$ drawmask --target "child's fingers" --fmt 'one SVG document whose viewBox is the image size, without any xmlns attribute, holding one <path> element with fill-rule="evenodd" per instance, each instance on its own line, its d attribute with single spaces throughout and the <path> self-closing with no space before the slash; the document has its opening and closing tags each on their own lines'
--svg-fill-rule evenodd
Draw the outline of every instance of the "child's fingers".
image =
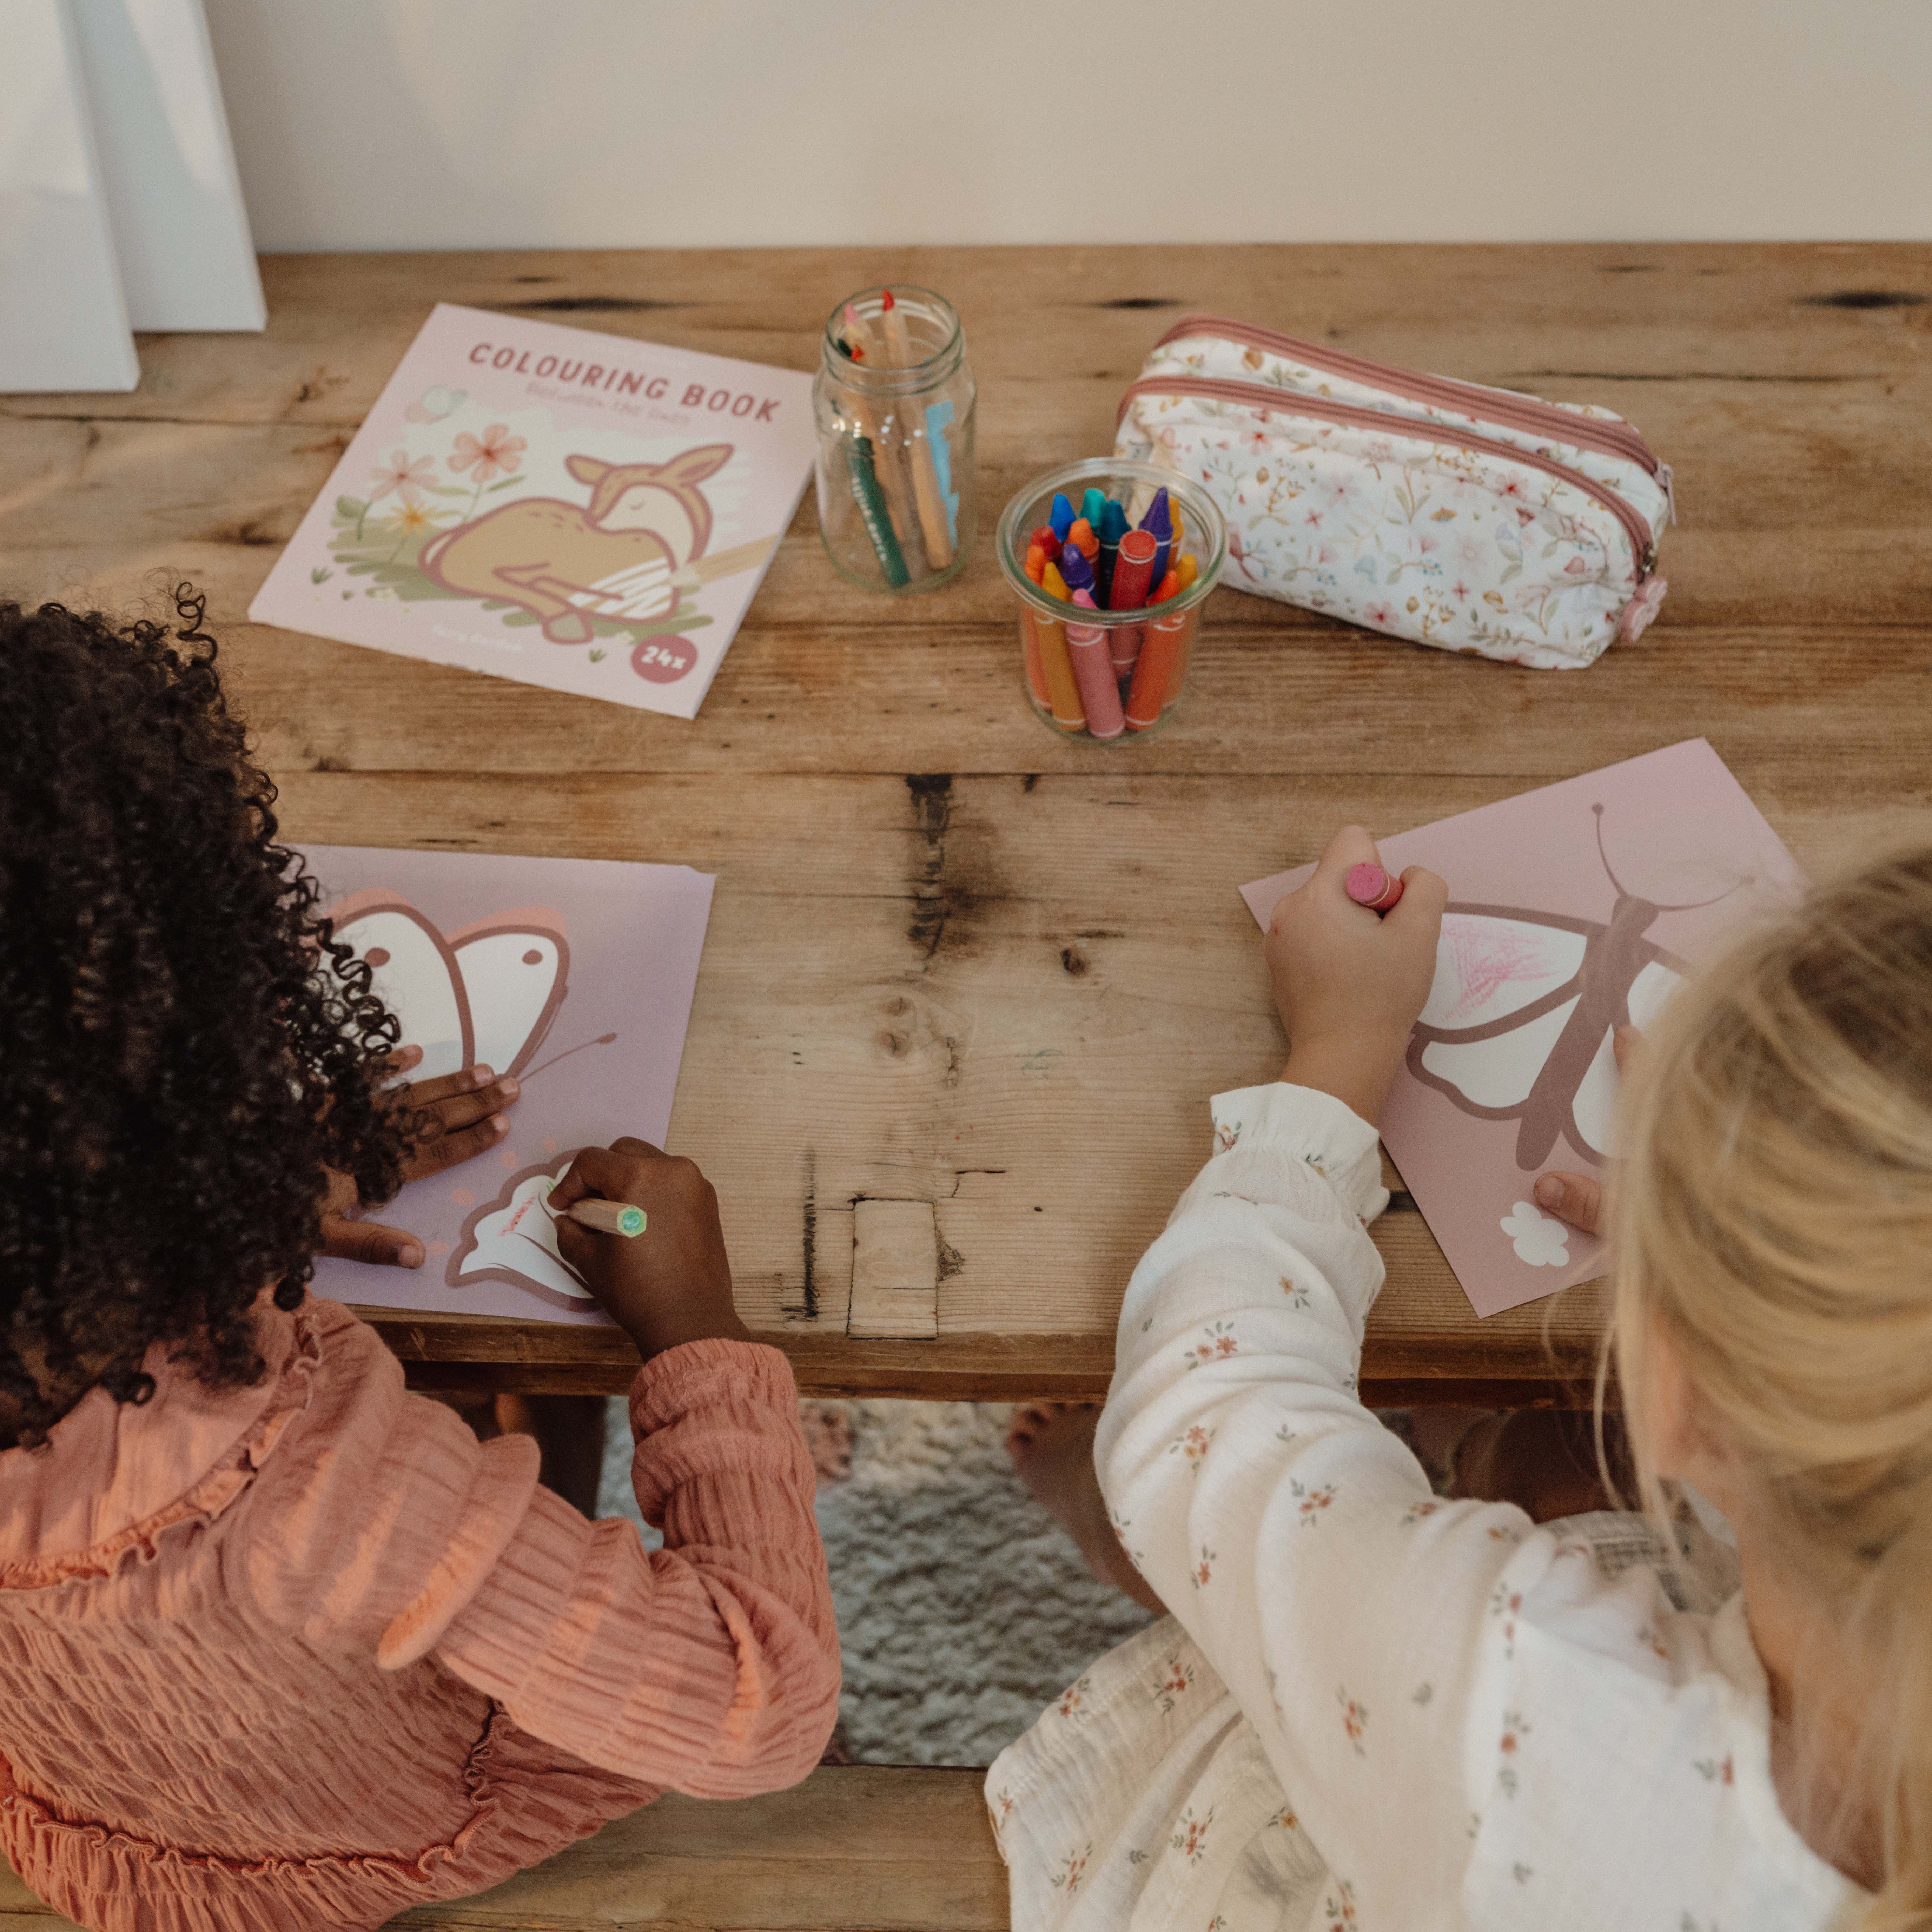
<svg viewBox="0 0 1932 1932">
<path fill-rule="evenodd" d="M 615 1148 L 587 1147 L 580 1150 L 548 1198 L 551 1210 L 560 1214 L 576 1201 L 586 1198 L 623 1198 L 634 1163 L 630 1158 Z"/>
<path fill-rule="evenodd" d="M 1577 1174 L 1559 1172 L 1544 1174 L 1537 1179 L 1532 1191 L 1536 1204 L 1588 1234 L 1598 1233 L 1602 1217 L 1604 1198 L 1602 1184 L 1597 1180 Z"/>
<path fill-rule="evenodd" d="M 403 1095 L 410 1105 L 422 1108 L 478 1091 L 494 1084 L 496 1077 L 488 1065 L 478 1065 L 452 1074 L 411 1084 Z"/>
<path fill-rule="evenodd" d="M 472 1092 L 460 1093 L 433 1102 L 425 1108 L 427 1139 L 433 1140 L 475 1124 L 514 1104 L 520 1093 L 520 1084 L 508 1076 Z"/>
<path fill-rule="evenodd" d="M 1318 862 L 1316 874 L 1310 884 L 1334 896 L 1346 896 L 1346 882 L 1349 869 L 1356 864 L 1380 862 L 1374 840 L 1365 828 L 1350 824 L 1339 829 L 1331 838 Z"/>
<path fill-rule="evenodd" d="M 1438 928 L 1448 898 L 1448 886 L 1440 876 L 1424 867 L 1412 866 L 1401 874 L 1403 896 L 1384 916 L 1384 926 L 1401 934 L 1420 925 Z"/>
<path fill-rule="evenodd" d="M 324 1214 L 320 1226 L 322 1254 L 370 1265 L 417 1268 L 424 1262 L 424 1250 L 416 1238 L 406 1231 L 368 1221 L 350 1220 L 335 1214 Z"/>
<path fill-rule="evenodd" d="M 443 1132 L 417 1143 L 409 1162 L 410 1178 L 419 1178 L 442 1172 L 472 1158 L 498 1144 L 509 1130 L 509 1120 L 502 1112 L 494 1112 L 472 1124 Z"/>
</svg>

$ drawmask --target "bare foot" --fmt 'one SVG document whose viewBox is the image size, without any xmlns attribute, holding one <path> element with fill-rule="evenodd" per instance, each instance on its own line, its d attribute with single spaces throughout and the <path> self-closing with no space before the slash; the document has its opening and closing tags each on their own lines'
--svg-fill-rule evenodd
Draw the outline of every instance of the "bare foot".
<svg viewBox="0 0 1932 1932">
<path fill-rule="evenodd" d="M 1098 1577 L 1118 1587 L 1142 1606 L 1160 1613 L 1166 1607 L 1129 1558 L 1108 1518 L 1094 1466 L 1094 1441 L 1100 1412 L 1096 1406 L 1042 1402 L 1022 1406 L 1014 1414 L 1005 1446 L 1017 1472 L 1030 1492 L 1068 1531 Z"/>
</svg>

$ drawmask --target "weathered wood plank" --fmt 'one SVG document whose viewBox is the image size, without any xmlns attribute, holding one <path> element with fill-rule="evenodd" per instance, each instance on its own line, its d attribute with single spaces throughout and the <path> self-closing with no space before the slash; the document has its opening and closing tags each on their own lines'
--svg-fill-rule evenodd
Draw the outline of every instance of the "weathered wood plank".
<svg viewBox="0 0 1932 1932">
<path fill-rule="evenodd" d="M 705 1802 L 674 1794 L 608 1826 L 594 1837 L 484 1894 L 407 1911 L 389 1922 L 394 1932 L 433 1928 L 447 1932 L 611 1932 L 611 1928 L 677 1928 L 677 1932 L 867 1932 L 887 1925 L 904 1932 L 1004 1932 L 1007 1923 L 1006 1872 L 988 1828 L 978 1771 L 844 1766 L 822 1768 L 791 1790 L 744 1802 Z M 0 1932 L 56 1932 L 72 1923 L 45 1907 L 0 1864 Z"/>
</svg>

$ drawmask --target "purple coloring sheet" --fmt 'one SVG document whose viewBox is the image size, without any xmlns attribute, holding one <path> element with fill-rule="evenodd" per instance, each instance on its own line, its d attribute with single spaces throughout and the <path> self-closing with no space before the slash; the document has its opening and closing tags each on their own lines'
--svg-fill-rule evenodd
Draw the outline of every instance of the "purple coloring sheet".
<svg viewBox="0 0 1932 1932">
<path fill-rule="evenodd" d="M 1646 1025 L 1682 980 L 1739 922 L 1796 900 L 1806 884 L 1800 868 L 1708 742 L 1700 738 L 1377 842 L 1390 872 L 1420 864 L 1443 876 L 1450 892 L 1432 988 L 1380 1121 L 1383 1142 L 1479 1316 L 1496 1313 L 1604 1273 L 1606 1245 L 1538 1209 L 1530 1198 L 1535 1178 L 1545 1171 L 1598 1172 L 1612 1156 L 1618 1079 L 1610 1040 L 1618 1024 Z M 1243 886 L 1243 897 L 1264 928 L 1277 901 L 1312 874 L 1309 864 Z"/>
<path fill-rule="evenodd" d="M 338 937 L 372 967 L 374 988 L 401 1020 L 404 1042 L 424 1051 L 412 1079 L 432 1078 L 480 1062 L 522 1083 L 505 1144 L 445 1173 L 412 1183 L 368 1216 L 414 1232 L 424 1244 L 425 1264 L 416 1270 L 318 1259 L 316 1292 L 350 1304 L 602 1324 L 608 1321 L 558 1250 L 545 1198 L 578 1148 L 631 1135 L 662 1146 L 668 1132 L 714 881 L 686 866 L 329 846 L 300 848 L 327 890 Z"/>
</svg>

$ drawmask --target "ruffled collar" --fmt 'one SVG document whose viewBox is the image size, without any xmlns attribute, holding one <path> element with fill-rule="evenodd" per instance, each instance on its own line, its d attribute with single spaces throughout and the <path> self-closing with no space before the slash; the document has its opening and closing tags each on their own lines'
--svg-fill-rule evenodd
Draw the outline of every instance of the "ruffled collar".
<svg viewBox="0 0 1932 1932">
<path fill-rule="evenodd" d="M 142 1406 L 117 1402 L 100 1388 L 91 1390 L 52 1428 L 44 1446 L 0 1450 L 0 1590 L 44 1588 L 78 1577 L 106 1576 L 133 1552 L 152 1556 L 157 1536 L 173 1523 L 218 1515 L 247 1484 L 290 1420 L 306 1406 L 321 1348 L 310 1302 L 290 1315 L 275 1308 L 266 1292 L 256 1312 L 258 1344 L 268 1367 L 262 1381 L 249 1387 L 210 1392 L 188 1367 L 169 1359 L 172 1344 L 155 1343 L 142 1364 L 156 1384 L 154 1397 Z"/>
</svg>

